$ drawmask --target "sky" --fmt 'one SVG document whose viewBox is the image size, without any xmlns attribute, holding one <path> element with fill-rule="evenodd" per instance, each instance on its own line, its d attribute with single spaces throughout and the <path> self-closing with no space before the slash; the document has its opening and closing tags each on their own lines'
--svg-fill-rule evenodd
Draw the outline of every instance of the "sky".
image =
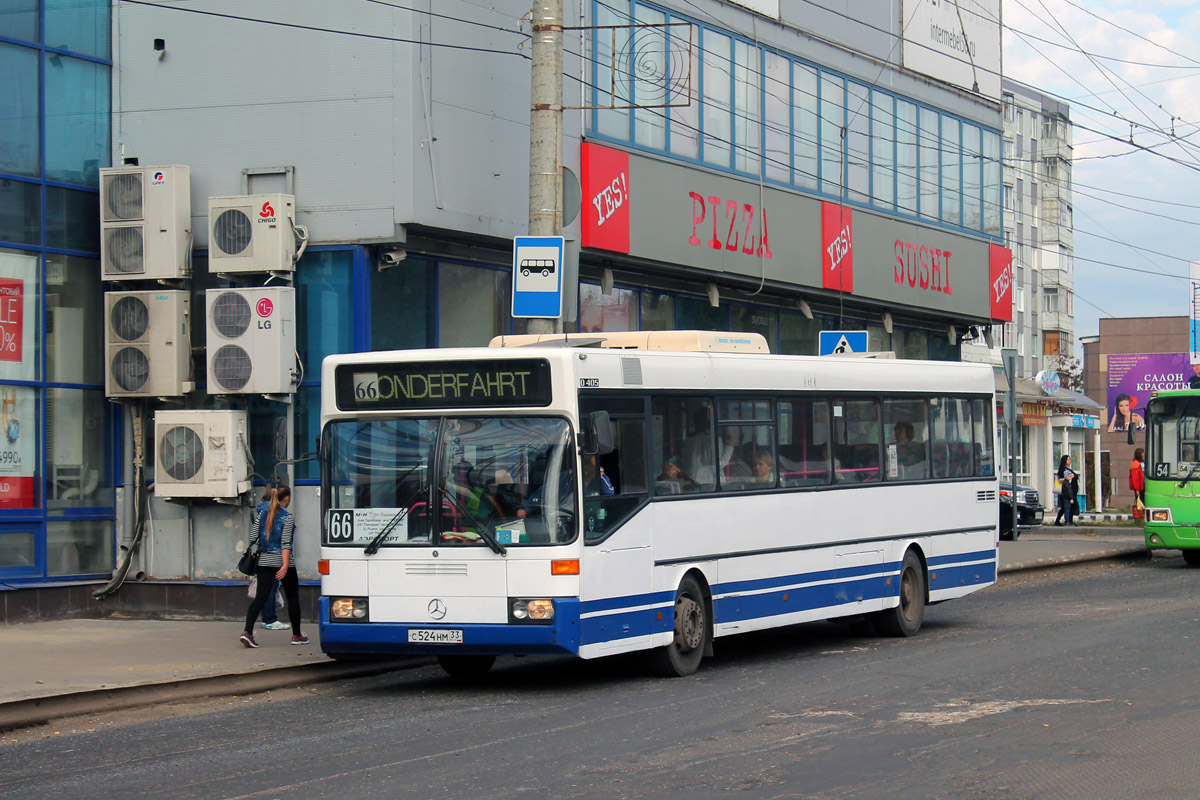
<svg viewBox="0 0 1200 800">
<path fill-rule="evenodd" d="M 1146 317 L 1190 315 L 1189 260 L 1200 260 L 1200 55 L 1193 44 L 1200 39 L 1200 2 L 1182 0 L 1003 0 L 1003 73 L 1069 104 L 1074 128 L 1075 338 L 1098 334 L 1101 317 Z"/>
</svg>

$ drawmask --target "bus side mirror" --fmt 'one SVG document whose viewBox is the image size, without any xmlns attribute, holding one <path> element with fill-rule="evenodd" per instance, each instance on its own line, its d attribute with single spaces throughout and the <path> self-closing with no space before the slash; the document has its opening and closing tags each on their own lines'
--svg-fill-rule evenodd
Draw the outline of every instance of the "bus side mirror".
<svg viewBox="0 0 1200 800">
<path fill-rule="evenodd" d="M 583 419 L 582 442 L 582 453 L 588 455 L 605 455 L 611 453 L 614 448 L 611 421 L 607 411 L 600 410 L 591 413 Z"/>
</svg>

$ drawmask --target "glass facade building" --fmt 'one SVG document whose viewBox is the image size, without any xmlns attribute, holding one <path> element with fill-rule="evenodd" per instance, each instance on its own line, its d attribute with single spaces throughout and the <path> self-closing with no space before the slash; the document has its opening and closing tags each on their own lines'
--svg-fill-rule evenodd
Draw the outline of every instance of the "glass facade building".
<svg viewBox="0 0 1200 800">
<path fill-rule="evenodd" d="M 99 274 L 98 170 L 109 163 L 111 52 L 109 0 L 2 0 L 0 8 L 0 152 L 0 428 L 0 581 L 106 575 L 114 564 L 114 488 L 120 477 L 117 419 L 103 393 L 102 296 Z"/>
</svg>

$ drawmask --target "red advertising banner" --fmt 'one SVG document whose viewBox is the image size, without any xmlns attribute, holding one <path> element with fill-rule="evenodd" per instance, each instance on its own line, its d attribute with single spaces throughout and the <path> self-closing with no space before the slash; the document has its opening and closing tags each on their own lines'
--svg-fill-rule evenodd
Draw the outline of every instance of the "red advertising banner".
<svg viewBox="0 0 1200 800">
<path fill-rule="evenodd" d="M 8 361 L 21 362 L 23 354 L 24 281 L 17 278 L 0 278 L 0 361 Z"/>
<path fill-rule="evenodd" d="M 581 145 L 582 223 L 582 246 L 628 254 L 630 250 L 630 218 L 629 153 L 587 142 Z"/>
<path fill-rule="evenodd" d="M 837 290 L 853 294 L 854 284 L 853 259 L 853 209 L 834 203 L 822 201 L 822 288 Z"/>
<path fill-rule="evenodd" d="M 989 247 L 990 307 L 990 315 L 993 320 L 1009 322 L 1013 321 L 1012 270 L 1012 254 L 1011 249 L 992 243 Z"/>
</svg>

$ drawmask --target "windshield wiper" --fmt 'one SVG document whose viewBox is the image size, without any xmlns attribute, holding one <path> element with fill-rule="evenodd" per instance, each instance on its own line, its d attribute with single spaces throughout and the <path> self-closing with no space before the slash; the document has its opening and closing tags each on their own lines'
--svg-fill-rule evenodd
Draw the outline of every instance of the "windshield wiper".
<svg viewBox="0 0 1200 800">
<path fill-rule="evenodd" d="M 406 517 L 410 509 L 408 506 L 398 511 L 364 549 L 364 555 L 371 556 L 378 552 L 383 541 Z M 409 475 L 425 465 L 418 462 L 403 473 L 396 481 L 398 488 Z"/>
<path fill-rule="evenodd" d="M 1200 461 L 1195 461 L 1187 474 L 1179 484 L 1180 489 L 1181 488 L 1185 487 L 1188 482 L 1200 471 Z"/>
<path fill-rule="evenodd" d="M 381 530 L 375 537 L 364 549 L 364 555 L 371 556 L 378 552 L 383 541 L 403 520 L 407 515 L 410 509 L 406 507 L 397 512 Z"/>
<path fill-rule="evenodd" d="M 506 549 L 487 530 L 486 526 L 472 513 L 447 491 L 443 484 L 439 488 L 441 493 L 458 511 L 466 516 L 476 528 L 478 534 L 493 551 L 502 556 L 506 556 Z"/>
</svg>

